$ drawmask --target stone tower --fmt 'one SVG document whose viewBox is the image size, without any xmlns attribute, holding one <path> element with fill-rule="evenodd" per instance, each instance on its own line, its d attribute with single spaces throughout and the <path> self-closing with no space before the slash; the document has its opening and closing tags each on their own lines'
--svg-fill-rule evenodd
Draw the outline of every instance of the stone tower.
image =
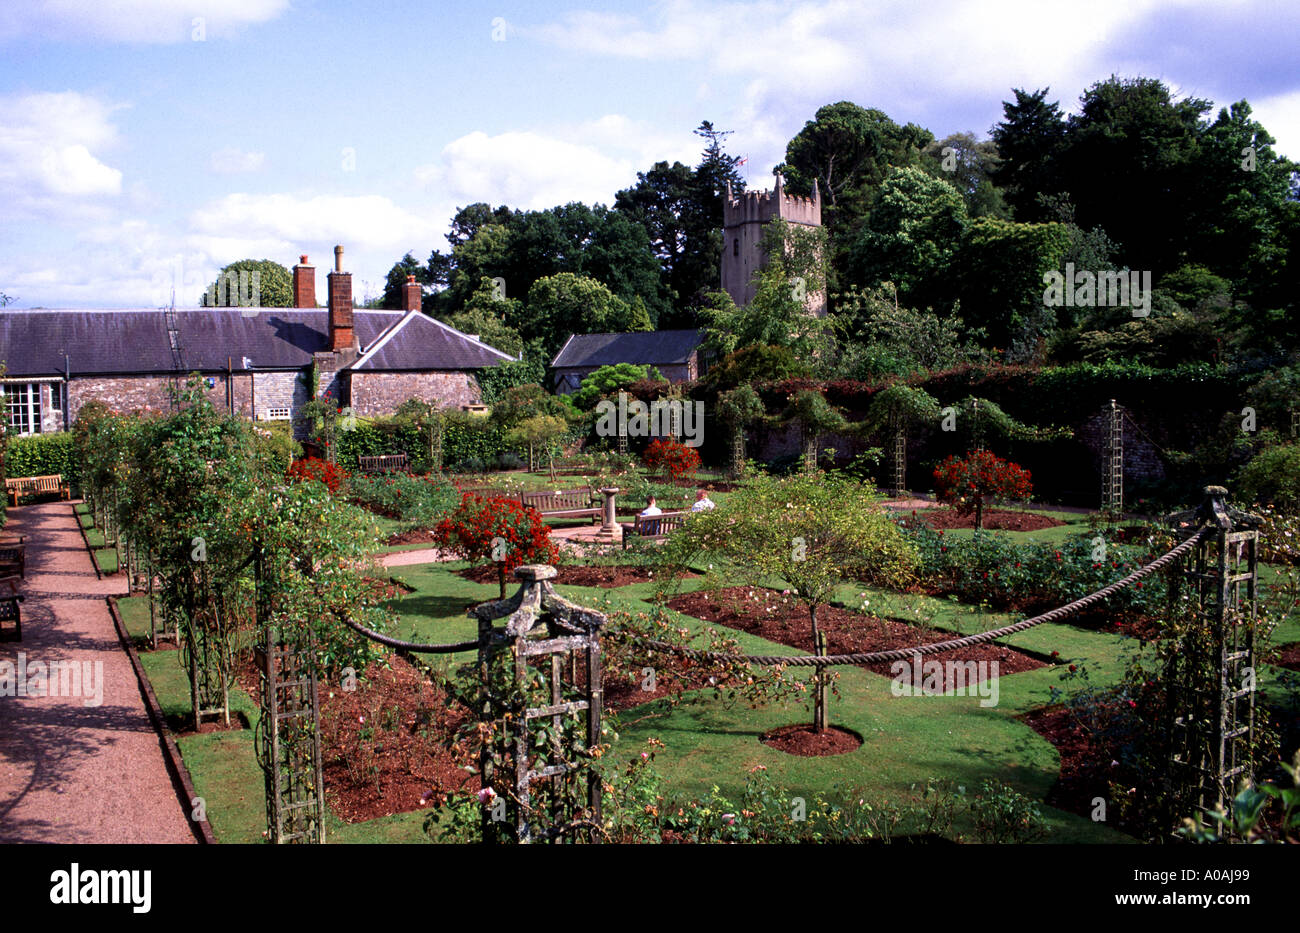
<svg viewBox="0 0 1300 933">
<path fill-rule="evenodd" d="M 815 179 L 811 198 L 785 194 L 782 177 L 778 174 L 773 191 L 747 191 L 735 198 L 729 183 L 724 208 L 723 233 L 724 237 L 721 267 L 721 286 L 739 306 L 751 303 L 755 294 L 754 276 L 767 261 L 762 248 L 764 225 L 774 218 L 779 218 L 790 224 L 812 227 L 821 227 L 821 198 Z M 819 316 L 826 312 L 826 296 L 824 288 L 810 288 L 805 292 L 805 304 L 810 312 Z"/>
</svg>

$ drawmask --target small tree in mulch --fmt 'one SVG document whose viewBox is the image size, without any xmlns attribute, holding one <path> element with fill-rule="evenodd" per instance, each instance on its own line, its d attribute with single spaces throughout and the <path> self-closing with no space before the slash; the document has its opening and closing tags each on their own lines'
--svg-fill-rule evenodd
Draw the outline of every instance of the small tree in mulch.
<svg viewBox="0 0 1300 933">
<path fill-rule="evenodd" d="M 701 464 L 701 458 L 696 450 L 670 438 L 660 438 L 651 442 L 641 456 L 648 469 L 661 471 L 674 480 L 692 476 Z"/>
<path fill-rule="evenodd" d="M 963 459 L 952 455 L 934 470 L 936 496 L 942 502 L 951 506 L 964 515 L 975 514 L 975 528 L 981 529 L 985 505 L 1000 501 L 1028 499 L 1032 492 L 1030 473 L 1016 464 L 1000 458 L 986 450 L 971 451 Z"/>
<path fill-rule="evenodd" d="M 506 575 L 521 565 L 534 563 L 555 564 L 559 557 L 559 549 L 550 537 L 550 530 L 538 511 L 515 500 L 503 497 L 465 494 L 458 508 L 434 528 L 436 544 L 441 548 L 473 563 L 493 562 L 497 565 L 500 597 L 506 597 Z"/>
<path fill-rule="evenodd" d="M 875 501 L 873 485 L 837 475 L 820 473 L 785 477 L 757 476 L 715 509 L 693 515 L 664 545 L 663 556 L 668 566 L 685 567 L 711 564 L 751 585 L 790 585 L 793 595 L 808 608 L 816 655 L 825 656 L 825 646 L 818 624 L 818 608 L 830 602 L 839 584 L 856 580 L 892 585 L 903 581 L 917 565 L 917 553 Z M 815 676 L 813 728 L 820 733 L 827 728 L 827 673 L 819 667 Z"/>
</svg>

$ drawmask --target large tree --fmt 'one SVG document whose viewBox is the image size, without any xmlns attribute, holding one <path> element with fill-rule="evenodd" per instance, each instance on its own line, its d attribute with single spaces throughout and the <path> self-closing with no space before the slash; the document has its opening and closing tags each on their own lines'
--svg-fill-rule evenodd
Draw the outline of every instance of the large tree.
<svg viewBox="0 0 1300 933">
<path fill-rule="evenodd" d="M 868 288 L 890 281 L 896 284 L 902 302 L 916 306 L 929 305 L 946 310 L 952 303 L 954 285 L 949 267 L 960 249 L 968 223 L 965 204 L 960 193 L 949 183 L 931 176 L 920 168 L 911 167 L 893 170 L 882 186 L 867 224 L 853 241 L 850 257 L 849 277 L 852 282 Z"/>
<path fill-rule="evenodd" d="M 518 330 L 525 339 L 539 338 L 546 356 L 553 357 L 572 333 L 586 333 L 648 331 L 653 329 L 644 307 L 624 301 L 598 280 L 566 271 L 537 280 L 529 290 L 526 306 L 508 324 Z"/>
<path fill-rule="evenodd" d="M 428 266 L 415 258 L 409 251 L 386 274 L 385 287 L 380 302 L 381 308 L 403 310 L 405 303 L 404 287 L 408 281 L 408 276 L 414 275 L 417 282 L 424 286 L 428 280 Z"/>
<path fill-rule="evenodd" d="M 229 264 L 222 269 L 202 297 L 202 306 L 236 306 L 291 307 L 293 303 L 292 277 L 288 269 L 282 265 L 271 260 L 243 259 Z"/>
<path fill-rule="evenodd" d="M 1101 225 L 1122 247 L 1121 257 L 1131 269 L 1151 270 L 1157 277 L 1187 262 L 1195 205 L 1205 195 L 1200 186 L 1200 120 L 1210 109 L 1210 101 L 1195 98 L 1179 99 L 1157 79 L 1112 77 L 1092 86 L 1081 96 L 1079 113 L 1070 117 L 1063 161 L 1065 181 L 1076 205 L 1080 226 Z"/>
<path fill-rule="evenodd" d="M 1058 102 L 1047 102 L 1048 87 L 1030 93 L 1018 88 L 1013 90 L 1014 102 L 1003 101 L 1004 118 L 990 133 L 1001 161 L 992 169 L 992 180 L 1003 189 L 1006 200 L 1013 207 L 1017 219 L 1024 221 L 1054 219 L 1039 201 L 1039 194 L 1056 194 L 1062 191 L 1059 160 L 1065 143 L 1066 123 Z"/>
</svg>

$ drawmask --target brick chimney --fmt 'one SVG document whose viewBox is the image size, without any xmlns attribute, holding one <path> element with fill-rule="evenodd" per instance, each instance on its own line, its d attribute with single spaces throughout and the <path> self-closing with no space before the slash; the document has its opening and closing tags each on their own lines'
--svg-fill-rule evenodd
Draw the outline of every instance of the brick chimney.
<svg viewBox="0 0 1300 933">
<path fill-rule="evenodd" d="M 303 253 L 300 257 L 300 263 L 293 268 L 293 295 L 295 308 L 316 308 L 315 287 L 315 268 L 308 263 L 308 256 Z"/>
<path fill-rule="evenodd" d="M 353 316 L 351 274 L 342 272 L 343 246 L 335 245 L 335 270 L 328 277 L 330 350 L 336 352 L 354 349 L 355 340 L 353 328 Z"/>
<path fill-rule="evenodd" d="M 414 275 L 408 275 L 407 280 L 403 288 L 403 310 L 407 312 L 421 310 L 423 293 L 421 285 L 417 283 Z"/>
</svg>

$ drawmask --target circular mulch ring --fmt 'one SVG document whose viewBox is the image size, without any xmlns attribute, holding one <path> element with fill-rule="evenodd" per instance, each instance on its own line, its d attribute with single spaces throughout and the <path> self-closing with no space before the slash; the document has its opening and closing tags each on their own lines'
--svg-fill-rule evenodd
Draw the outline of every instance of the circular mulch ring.
<svg viewBox="0 0 1300 933">
<path fill-rule="evenodd" d="M 983 512 L 983 526 L 985 530 L 1022 531 L 1033 531 L 1060 526 L 1066 523 L 1052 517 L 1036 513 L 1001 509 L 994 509 Z M 949 508 L 930 508 L 912 511 L 915 522 L 926 524 L 934 529 L 973 529 L 975 525 L 974 514 L 962 515 Z"/>
<path fill-rule="evenodd" d="M 626 565 L 612 566 L 594 566 L 560 565 L 556 567 L 557 576 L 554 582 L 561 585 L 591 587 L 614 588 L 655 580 L 655 572 L 650 568 Z M 458 576 L 476 583 L 493 584 L 498 582 L 497 568 L 489 563 L 454 571 Z M 681 578 L 698 576 L 688 571 L 676 575 Z M 507 575 L 507 582 L 512 583 L 514 577 Z"/>
<path fill-rule="evenodd" d="M 805 757 L 833 756 L 850 752 L 864 744 L 862 737 L 851 730 L 835 726 L 828 726 L 824 732 L 816 732 L 809 724 L 795 724 L 771 730 L 759 738 L 762 743 L 785 753 Z"/>
</svg>

